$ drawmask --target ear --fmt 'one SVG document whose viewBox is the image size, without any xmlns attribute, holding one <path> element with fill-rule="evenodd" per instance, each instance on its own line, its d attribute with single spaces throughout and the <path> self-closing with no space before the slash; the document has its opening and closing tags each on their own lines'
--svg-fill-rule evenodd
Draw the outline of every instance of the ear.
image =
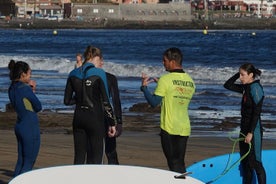
<svg viewBox="0 0 276 184">
<path fill-rule="evenodd" d="M 253 73 L 249 73 L 249 77 L 252 78 L 253 78 Z"/>
<path fill-rule="evenodd" d="M 20 77 L 23 78 L 26 76 L 26 73 L 22 72 Z"/>
</svg>

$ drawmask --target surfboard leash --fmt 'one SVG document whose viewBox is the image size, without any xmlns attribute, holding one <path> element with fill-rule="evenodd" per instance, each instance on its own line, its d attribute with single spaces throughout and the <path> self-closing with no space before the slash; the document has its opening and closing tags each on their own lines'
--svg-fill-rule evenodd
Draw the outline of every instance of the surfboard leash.
<svg viewBox="0 0 276 184">
<path fill-rule="evenodd" d="M 221 174 L 220 174 L 216 177 L 210 181 L 205 184 L 210 184 L 216 181 L 223 176 L 233 168 L 244 159 L 247 157 L 250 152 L 251 148 L 251 143 L 247 143 L 249 144 L 249 148 L 247 152 L 239 159 L 231 165 L 229 167 L 229 165 L 232 161 L 232 155 L 234 154 L 236 145 L 239 141 L 244 141 L 246 136 L 240 132 L 240 134 L 244 137 L 237 138 L 235 139 L 230 136 L 229 137 L 230 140 L 234 142 L 232 147 L 232 151 L 231 154 L 229 154 L 228 160 L 225 168 L 222 172 Z"/>
</svg>

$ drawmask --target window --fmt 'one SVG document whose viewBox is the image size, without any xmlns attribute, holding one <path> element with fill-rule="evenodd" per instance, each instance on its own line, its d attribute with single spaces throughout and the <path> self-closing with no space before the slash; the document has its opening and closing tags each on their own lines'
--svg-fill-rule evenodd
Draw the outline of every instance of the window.
<svg viewBox="0 0 276 184">
<path fill-rule="evenodd" d="M 81 13 L 80 14 L 83 12 L 82 9 L 77 9 L 77 13 Z"/>
<path fill-rule="evenodd" d="M 108 13 L 114 13 L 114 9 L 110 9 L 109 8 Z"/>
</svg>

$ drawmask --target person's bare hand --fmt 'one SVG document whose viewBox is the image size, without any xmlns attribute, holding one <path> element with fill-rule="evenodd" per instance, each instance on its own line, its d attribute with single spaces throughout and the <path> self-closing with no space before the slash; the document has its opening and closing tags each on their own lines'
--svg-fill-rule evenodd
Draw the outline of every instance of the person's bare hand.
<svg viewBox="0 0 276 184">
<path fill-rule="evenodd" d="M 109 126 L 108 133 L 109 138 L 110 137 L 114 137 L 116 133 L 116 127 L 114 126 Z"/>
<path fill-rule="evenodd" d="M 29 84 L 33 91 L 34 93 L 36 90 L 36 82 L 34 80 L 30 80 L 28 84 Z"/>
<path fill-rule="evenodd" d="M 248 145 L 251 141 L 253 137 L 253 134 L 252 133 L 248 133 L 246 137 L 245 138 L 245 143 L 248 143 Z"/>
<path fill-rule="evenodd" d="M 150 83 L 159 81 L 158 80 L 158 78 L 153 78 L 148 76 L 147 74 L 143 73 L 142 74 L 142 86 L 146 86 Z"/>
</svg>

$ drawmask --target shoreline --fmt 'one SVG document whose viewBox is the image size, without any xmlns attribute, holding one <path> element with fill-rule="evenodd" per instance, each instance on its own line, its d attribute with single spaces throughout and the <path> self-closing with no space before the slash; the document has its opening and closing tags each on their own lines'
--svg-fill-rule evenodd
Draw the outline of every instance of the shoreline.
<svg viewBox="0 0 276 184">
<path fill-rule="evenodd" d="M 227 19 L 209 20 L 203 20 L 181 21 L 143 21 L 109 20 L 106 22 L 77 21 L 75 20 L 66 19 L 59 21 L 46 20 L 32 19 L 16 19 L 8 21 L 0 20 L 0 29 L 173 29 L 194 30 L 192 29 L 201 30 L 207 27 L 212 30 L 227 30 L 236 29 L 261 30 L 265 29 L 272 30 L 276 30 L 276 18 L 225 18 Z"/>
<path fill-rule="evenodd" d="M 139 103 L 141 104 L 136 104 L 131 107 L 128 112 L 123 112 L 122 117 L 123 124 L 123 128 L 125 131 L 146 132 L 160 131 L 159 121 L 160 123 L 160 107 L 153 108 L 149 107 L 147 103 Z M 204 136 L 205 137 L 222 137 L 227 138 L 230 136 L 235 136 L 238 134 L 240 117 L 234 117 L 222 119 L 211 118 L 207 119 L 199 117 L 190 117 L 192 131 L 191 136 L 196 137 Z M 72 134 L 72 125 L 73 117 L 74 113 L 59 112 L 55 112 L 47 110 L 38 113 L 39 120 L 41 133 L 55 133 Z M 0 130 L 13 130 L 16 119 L 16 113 L 9 109 L 5 112 L 0 112 Z M 262 120 L 262 124 L 264 129 L 264 139 L 271 140 L 276 139 L 276 136 L 273 136 L 276 130 L 276 125 L 273 120 Z M 207 109 L 205 113 L 209 113 Z"/>
</svg>

